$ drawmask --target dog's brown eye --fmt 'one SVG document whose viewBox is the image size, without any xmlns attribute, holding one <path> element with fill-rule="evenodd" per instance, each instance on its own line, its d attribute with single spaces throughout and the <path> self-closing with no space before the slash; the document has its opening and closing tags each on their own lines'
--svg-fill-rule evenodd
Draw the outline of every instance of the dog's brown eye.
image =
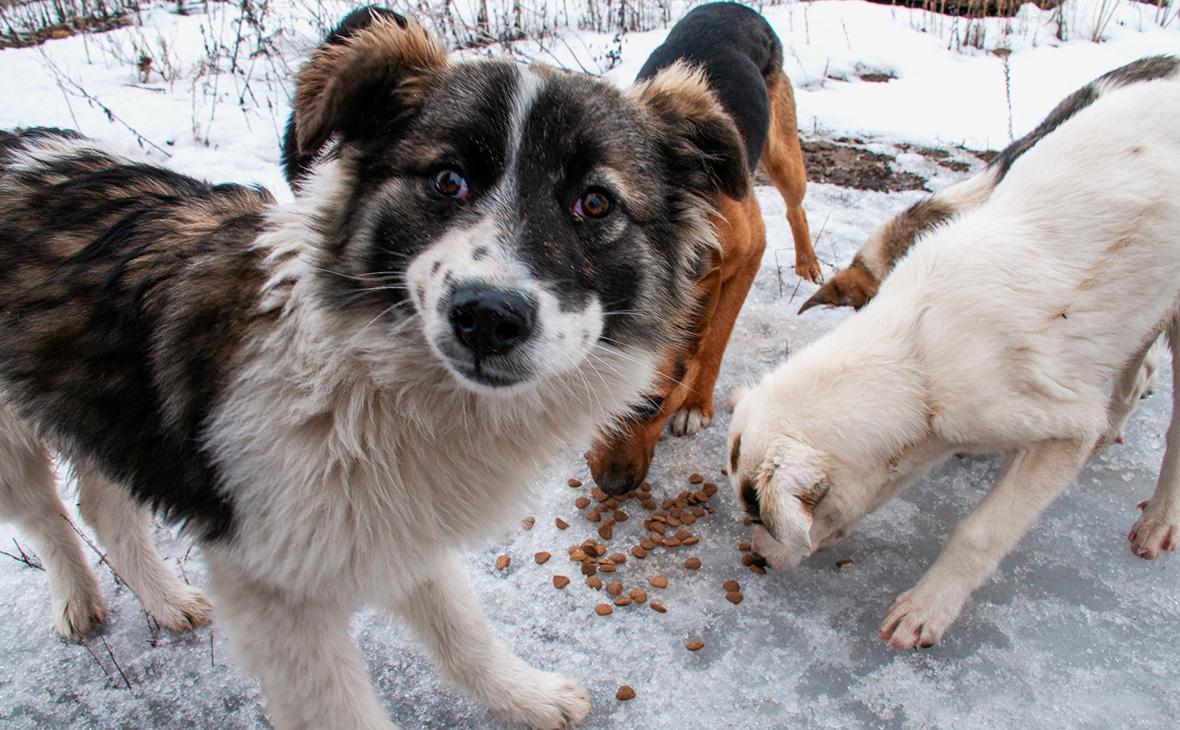
<svg viewBox="0 0 1180 730">
<path fill-rule="evenodd" d="M 592 189 L 585 192 L 575 203 L 573 211 L 578 218 L 603 218 L 612 210 L 612 201 L 605 193 L 599 190 Z"/>
<path fill-rule="evenodd" d="M 443 169 L 436 174 L 434 180 L 434 186 L 437 192 L 445 196 L 462 199 L 467 197 L 469 191 L 467 182 L 457 171 L 450 169 Z"/>
</svg>

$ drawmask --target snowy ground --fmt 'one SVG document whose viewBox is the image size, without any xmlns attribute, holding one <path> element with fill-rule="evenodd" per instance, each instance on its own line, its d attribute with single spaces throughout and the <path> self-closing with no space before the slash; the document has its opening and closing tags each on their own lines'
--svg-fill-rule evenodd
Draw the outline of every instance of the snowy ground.
<svg viewBox="0 0 1180 730">
<path fill-rule="evenodd" d="M 998 467 L 997 459 L 952 460 L 871 517 L 841 544 L 788 573 L 757 576 L 740 567 L 736 543 L 749 539 L 720 469 L 728 417 L 722 408 L 714 427 L 689 440 L 667 439 L 659 448 L 651 479 L 661 497 L 679 492 L 693 471 L 721 483 L 714 514 L 692 526 L 701 544 L 630 561 L 617 575 L 628 587 L 642 585 L 669 609 L 665 615 L 634 606 L 602 618 L 591 612 L 602 596 L 584 586 L 564 549 L 595 534 L 577 514 L 566 478 L 588 479 L 577 444 L 537 486 L 533 530 L 513 529 L 467 557 L 481 603 L 500 635 L 531 663 L 575 676 L 591 693 L 595 709 L 589 727 L 1017 727 L 1174 727 L 1180 715 L 1180 564 L 1175 554 L 1147 563 L 1130 554 L 1125 535 L 1155 482 L 1170 407 L 1171 379 L 1168 372 L 1131 422 L 1126 445 L 1102 453 L 976 594 L 942 645 L 919 652 L 893 652 L 875 639 L 875 629 L 894 595 L 909 587 L 936 556 L 951 526 L 980 498 Z M 898 143 L 997 149 L 1032 127 L 1059 98 L 1099 73 L 1147 53 L 1180 52 L 1180 23 L 1153 25 L 1154 8 L 1123 2 L 1102 44 L 1089 43 L 1084 21 L 1093 2 L 1066 5 L 1078 38 L 1055 42 L 1049 15 L 1026 8 L 1003 35 L 1003 20 L 989 25 L 989 47 L 1010 46 L 1011 118 L 1002 57 L 951 50 L 955 30 L 923 13 L 867 4 L 821 2 L 766 9 L 790 51 L 787 68 L 797 86 L 801 129 L 811 138 L 855 135 L 899 156 L 896 164 L 942 186 L 964 175 L 897 148 Z M 104 631 L 83 646 L 60 643 L 50 631 L 45 574 L 0 556 L 0 727 L 252 727 L 264 725 L 256 684 L 234 666 L 217 626 L 182 636 L 153 631 L 131 593 L 98 568 L 112 614 Z M 138 84 L 133 68 L 98 52 L 99 44 L 129 42 L 136 28 L 99 40 L 70 38 L 35 49 L 0 51 L 0 127 L 37 124 L 76 126 L 115 145 L 135 146 L 131 134 L 77 97 L 61 93 L 46 67 L 50 60 L 172 156 L 169 165 L 213 179 L 258 180 L 280 192 L 274 119 L 287 114 L 279 77 L 258 96 L 271 102 L 244 112 L 230 100 L 212 114 L 192 101 L 189 82 Z M 727 355 L 718 395 L 764 371 L 850 316 L 845 312 L 793 313 L 814 288 L 794 278 L 782 203 L 768 187 L 759 191 L 771 244 Z M 354 620 L 354 633 L 391 715 L 405 727 L 494 727 L 483 708 L 444 685 L 401 628 L 372 611 Z M 870 230 L 921 193 L 878 194 L 813 183 L 806 206 L 824 268 L 845 264 Z M 144 18 L 183 57 L 199 20 L 156 12 Z M 628 35 L 612 79 L 625 84 L 663 33 Z M 161 528 L 160 547 L 198 585 L 204 577 L 198 550 Z M 610 544 L 621 551 L 639 539 L 641 509 L 635 507 Z M 725 600 L 721 582 L 739 579 L 746 599 L 736 607 Z M 575 46 L 589 59 L 611 39 L 584 35 Z M 613 696 L 621 682 L 636 687 L 638 698 L 621 704 Z M 12 526 L 0 525 L 0 549 L 16 553 Z M 890 72 L 896 80 L 877 84 L 856 80 L 866 72 Z M 671 578 L 667 590 L 651 589 L 644 579 L 659 572 Z M 563 592 L 550 585 L 558 572 L 575 579 Z M 514 557 L 508 572 L 492 568 L 500 553 Z M 690 554 L 703 560 L 699 572 L 681 567 Z M 543 567 L 531 559 L 541 549 L 555 554 Z M 706 643 L 696 654 L 683 648 L 693 638 Z M 559 515 L 573 524 L 563 533 L 553 525 Z"/>
</svg>

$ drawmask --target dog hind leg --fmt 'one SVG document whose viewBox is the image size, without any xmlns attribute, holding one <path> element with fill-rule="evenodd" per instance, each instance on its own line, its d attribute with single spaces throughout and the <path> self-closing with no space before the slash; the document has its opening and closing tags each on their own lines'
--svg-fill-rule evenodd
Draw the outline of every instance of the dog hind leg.
<svg viewBox="0 0 1180 730">
<path fill-rule="evenodd" d="M 1131 359 L 1127 362 L 1117 381 L 1112 388 L 1107 410 L 1108 416 L 1108 429 L 1099 440 L 1096 448 L 1123 443 L 1125 426 L 1140 401 L 1154 385 L 1159 357 L 1159 338 L 1155 338 L 1145 346 Z"/>
<path fill-rule="evenodd" d="M 203 625 L 210 620 L 212 606 L 199 590 L 181 581 L 163 562 L 151 540 L 150 532 L 151 516 L 148 509 L 135 503 L 124 490 L 91 470 L 79 468 L 78 473 L 79 505 L 81 514 L 94 530 L 99 543 L 107 552 L 107 559 L 118 576 L 125 581 L 139 599 L 143 607 L 162 627 L 174 631 L 183 631 Z"/>
<path fill-rule="evenodd" d="M 786 216 L 793 236 L 796 259 L 795 269 L 798 276 L 816 283 L 822 282 L 824 276 L 813 248 L 807 218 L 802 205 L 807 185 L 807 174 L 798 132 L 793 90 L 787 77 L 780 72 L 767 80 L 767 90 L 770 98 L 771 118 L 768 136 L 761 158 L 761 162 L 768 176 L 783 198 L 787 208 Z"/>
<path fill-rule="evenodd" d="M 1166 435 L 1166 445 L 1156 489 L 1150 499 L 1139 505 L 1143 512 L 1133 526 L 1128 536 L 1134 553 L 1144 559 L 1154 559 L 1164 550 L 1173 551 L 1180 540 L 1180 417 L 1180 386 L 1180 358 L 1176 355 L 1180 347 L 1180 315 L 1171 322 L 1168 332 L 1168 338 L 1172 353 L 1173 386 L 1171 419 Z"/>
<path fill-rule="evenodd" d="M 1054 440 L 1039 442 L 1009 455 L 994 485 L 978 506 L 955 527 L 944 549 L 935 562 L 915 585 L 895 600 L 879 631 L 879 638 L 898 648 L 905 649 L 935 644 L 957 617 L 970 593 L 988 577 L 1029 528 L 1038 516 L 1075 478 L 1087 458 L 1091 446 L 1090 442 Z"/>
<path fill-rule="evenodd" d="M 57 493 L 51 460 L 45 446 L 4 405 L 0 405 L 0 516 L 16 522 L 22 533 L 28 536 L 42 561 L 49 579 L 54 629 L 63 639 L 79 641 L 107 617 L 107 608 L 100 591 L 97 579 L 86 560 L 81 542 Z"/>
<path fill-rule="evenodd" d="M 467 578 L 454 555 L 450 554 L 443 559 L 430 580 L 417 587 L 395 610 L 405 619 L 419 641 L 429 648 L 447 677 L 459 687 L 480 699 L 497 716 L 507 722 L 545 730 L 570 727 L 579 723 L 590 714 L 591 708 L 587 693 L 573 682 L 559 675 L 534 669 L 516 656 L 492 634 L 480 611 Z"/>
</svg>

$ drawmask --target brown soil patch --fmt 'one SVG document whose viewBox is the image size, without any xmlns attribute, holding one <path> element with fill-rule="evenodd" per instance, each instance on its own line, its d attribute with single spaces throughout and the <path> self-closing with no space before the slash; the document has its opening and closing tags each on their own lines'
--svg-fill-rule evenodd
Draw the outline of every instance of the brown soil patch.
<svg viewBox="0 0 1180 730">
<path fill-rule="evenodd" d="M 925 189 L 925 179 L 912 173 L 895 171 L 891 164 L 893 157 L 839 141 L 815 140 L 802 143 L 809 181 L 827 183 L 844 187 L 881 192 Z"/>
</svg>

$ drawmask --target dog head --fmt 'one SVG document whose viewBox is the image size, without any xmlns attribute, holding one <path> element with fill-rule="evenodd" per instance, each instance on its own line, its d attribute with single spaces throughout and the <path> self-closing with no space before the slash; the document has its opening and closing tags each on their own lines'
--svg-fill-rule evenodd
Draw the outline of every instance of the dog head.
<svg viewBox="0 0 1180 730">
<path fill-rule="evenodd" d="M 434 355 L 462 386 L 477 392 L 503 392 L 593 363 L 596 349 L 644 353 L 650 361 L 658 348 L 680 338 L 701 259 L 717 241 L 708 219 L 713 195 L 745 195 L 747 182 L 741 139 L 699 72 L 677 65 L 625 93 L 591 77 L 499 61 L 450 63 L 441 45 L 412 20 L 390 13 L 374 12 L 332 35 L 300 73 L 285 147 L 293 151 L 287 171 L 298 198 L 326 198 L 316 219 L 327 243 L 318 267 L 333 304 L 372 313 L 375 322 L 413 320 Z"/>
</svg>

